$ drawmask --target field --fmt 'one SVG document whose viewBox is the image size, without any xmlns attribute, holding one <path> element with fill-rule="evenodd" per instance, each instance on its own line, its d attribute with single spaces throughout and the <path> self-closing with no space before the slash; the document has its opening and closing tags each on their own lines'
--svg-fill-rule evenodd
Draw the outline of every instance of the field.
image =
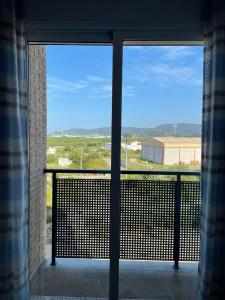
<svg viewBox="0 0 225 300">
<path fill-rule="evenodd" d="M 87 138 L 55 137 L 49 137 L 47 140 L 47 148 L 55 152 L 47 155 L 47 168 L 59 168 L 82 169 L 110 169 L 111 163 L 111 150 L 105 148 L 105 144 L 110 142 L 110 138 L 106 137 L 102 138 Z M 169 166 L 157 164 L 141 160 L 141 155 L 140 151 L 128 150 L 127 162 L 128 170 L 166 170 L 189 171 L 200 171 L 200 164 L 188 165 L 184 165 L 186 164 Z M 162 176 L 144 175 L 123 175 L 123 178 L 130 179 L 162 179 Z M 47 175 L 47 206 L 52 207 L 51 190 L 51 175 Z M 121 149 L 121 169 L 124 169 L 126 158 L 126 149 Z M 95 178 L 105 176 L 103 175 L 92 175 L 67 175 L 71 177 L 90 177 Z M 67 166 L 59 165 L 59 158 L 65 159 L 71 165 Z M 126 137 L 128 144 L 135 140 L 142 140 L 139 138 Z M 163 176 L 164 179 L 174 180 L 174 176 Z M 125 138 L 122 138 L 122 142 L 125 143 Z M 194 176 L 192 180 L 197 180 Z"/>
</svg>

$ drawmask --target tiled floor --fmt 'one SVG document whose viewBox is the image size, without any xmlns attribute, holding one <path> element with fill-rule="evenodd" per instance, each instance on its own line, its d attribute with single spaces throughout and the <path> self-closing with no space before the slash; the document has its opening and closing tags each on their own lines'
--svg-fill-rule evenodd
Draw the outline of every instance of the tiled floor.
<svg viewBox="0 0 225 300">
<path fill-rule="evenodd" d="M 180 269 L 177 271 L 173 269 L 173 262 L 167 262 L 131 261 L 123 260 L 120 263 L 120 298 L 132 299 L 139 298 L 163 300 L 195 300 L 197 275 L 197 263 L 180 263 Z M 32 281 L 30 286 L 31 294 L 35 295 L 54 296 L 92 297 L 95 298 L 108 298 L 109 264 L 109 260 L 79 259 L 57 259 L 57 266 L 51 267 L 49 261 L 38 270 Z M 55 297 L 50 299 L 59 299 Z"/>
</svg>

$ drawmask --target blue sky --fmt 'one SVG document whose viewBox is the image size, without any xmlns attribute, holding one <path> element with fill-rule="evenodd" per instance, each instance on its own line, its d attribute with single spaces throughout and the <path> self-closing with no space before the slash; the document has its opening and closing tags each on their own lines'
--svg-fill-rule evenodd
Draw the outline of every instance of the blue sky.
<svg viewBox="0 0 225 300">
<path fill-rule="evenodd" d="M 123 103 L 122 126 L 151 127 L 166 123 L 201 123 L 203 48 L 199 46 L 125 46 L 124 51 L 123 74 Z M 112 46 L 61 46 L 47 46 L 47 92 L 48 114 L 48 133 L 59 129 L 80 128 L 93 128 L 111 126 L 111 110 L 112 98 L 111 94 L 112 72 Z"/>
</svg>

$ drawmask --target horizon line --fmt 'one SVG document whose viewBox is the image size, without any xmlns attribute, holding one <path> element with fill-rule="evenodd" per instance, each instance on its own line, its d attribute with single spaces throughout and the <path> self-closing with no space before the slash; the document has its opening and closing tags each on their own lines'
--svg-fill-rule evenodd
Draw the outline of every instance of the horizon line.
<svg viewBox="0 0 225 300">
<path fill-rule="evenodd" d="M 176 122 L 172 123 L 165 123 L 149 127 L 145 127 L 129 126 L 125 125 L 121 127 L 124 128 L 129 128 L 146 129 L 153 129 L 160 126 L 167 125 L 186 125 L 203 125 L 200 123 L 195 123 L 189 122 L 191 123 L 185 123 Z M 99 127 L 86 128 L 84 127 L 72 127 L 65 129 L 67 128 L 60 129 L 50 130 L 52 131 L 46 130 L 49 132 L 47 133 L 63 131 L 74 130 L 93 130 L 105 128 L 111 128 L 111 126 L 101 126 Z"/>
</svg>

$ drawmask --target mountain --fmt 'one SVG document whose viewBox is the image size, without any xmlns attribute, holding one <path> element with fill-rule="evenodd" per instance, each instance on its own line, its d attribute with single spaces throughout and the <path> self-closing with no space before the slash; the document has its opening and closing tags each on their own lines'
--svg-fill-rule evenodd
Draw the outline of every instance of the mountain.
<svg viewBox="0 0 225 300">
<path fill-rule="evenodd" d="M 149 128 L 127 127 L 122 127 L 122 135 L 135 136 L 143 136 L 141 137 L 150 136 L 169 136 L 173 135 L 185 137 L 196 137 L 201 136 L 201 124 L 183 123 L 178 123 L 176 124 L 163 124 L 155 127 Z M 90 129 L 86 129 L 80 128 L 56 131 L 48 134 L 48 136 L 78 136 L 82 137 L 89 136 L 111 136 L 111 127 L 100 127 L 102 128 Z"/>
</svg>

